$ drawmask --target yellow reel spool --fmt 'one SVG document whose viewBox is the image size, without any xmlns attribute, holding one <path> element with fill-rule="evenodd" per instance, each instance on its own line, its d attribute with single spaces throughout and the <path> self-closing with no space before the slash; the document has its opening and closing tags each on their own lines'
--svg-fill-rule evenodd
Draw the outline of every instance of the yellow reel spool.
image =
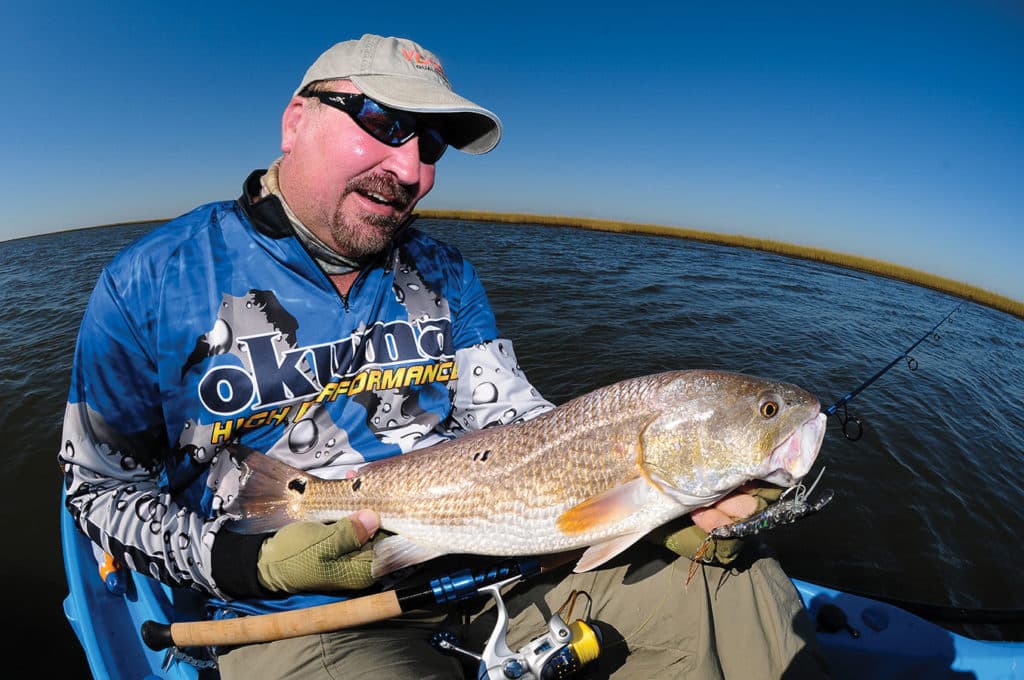
<svg viewBox="0 0 1024 680">
<path fill-rule="evenodd" d="M 571 641 L 569 645 L 578 658 L 581 665 L 585 665 L 591 662 L 597 658 L 600 652 L 600 642 L 593 628 L 581 620 L 576 620 L 570 626 L 572 637 Z"/>
</svg>

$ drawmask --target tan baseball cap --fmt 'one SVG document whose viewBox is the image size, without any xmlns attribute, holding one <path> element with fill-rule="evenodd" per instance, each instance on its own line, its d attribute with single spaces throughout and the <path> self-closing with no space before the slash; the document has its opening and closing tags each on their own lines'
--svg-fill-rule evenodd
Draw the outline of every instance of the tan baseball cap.
<svg viewBox="0 0 1024 680">
<path fill-rule="evenodd" d="M 439 60 L 435 55 L 408 39 L 367 34 L 358 39 L 337 43 L 326 51 L 311 65 L 295 92 L 296 96 L 310 84 L 322 80 L 347 79 L 373 100 L 390 107 L 415 113 L 444 114 L 445 123 L 441 132 L 451 146 L 471 154 L 484 154 L 496 146 L 501 136 L 501 122 L 494 113 L 456 94 L 446 76 Z"/>
</svg>

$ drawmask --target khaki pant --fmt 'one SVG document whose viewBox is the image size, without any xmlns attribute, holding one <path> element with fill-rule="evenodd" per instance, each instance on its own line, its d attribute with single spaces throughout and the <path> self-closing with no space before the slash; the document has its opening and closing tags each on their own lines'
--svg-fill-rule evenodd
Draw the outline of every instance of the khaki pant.
<svg viewBox="0 0 1024 680">
<path fill-rule="evenodd" d="M 548 618 L 577 590 L 590 594 L 589 621 L 601 629 L 601 656 L 575 678 L 653 679 L 657 678 L 771 680 L 828 677 L 814 634 L 814 629 L 790 580 L 773 559 L 763 558 L 735 570 L 702 565 L 686 585 L 690 561 L 653 546 L 636 545 L 623 557 L 585 574 L 572 574 L 569 567 L 520 582 L 503 594 L 511 619 L 507 642 L 513 651 L 545 632 Z M 219 657 L 222 679 L 314 678 L 331 680 L 366 678 L 377 680 L 476 677 L 476 666 L 439 653 L 428 643 L 432 633 L 444 627 L 459 635 L 461 647 L 480 654 L 496 620 L 492 600 L 479 599 L 447 614 L 419 612 L 379 625 L 238 648 Z M 571 618 L 586 616 L 587 597 L 578 597 Z"/>
</svg>

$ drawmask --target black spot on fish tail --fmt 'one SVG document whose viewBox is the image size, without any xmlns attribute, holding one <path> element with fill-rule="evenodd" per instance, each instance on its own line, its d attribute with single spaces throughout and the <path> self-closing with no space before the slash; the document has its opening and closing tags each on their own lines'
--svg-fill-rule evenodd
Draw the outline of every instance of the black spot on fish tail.
<svg viewBox="0 0 1024 680">
<path fill-rule="evenodd" d="M 235 444 L 227 447 L 233 458 L 248 453 L 240 464 L 242 472 L 237 500 L 236 518 L 233 522 L 232 529 L 241 533 L 263 533 L 277 530 L 286 524 L 295 521 L 289 510 L 289 505 L 297 496 L 301 497 L 309 491 L 308 485 L 314 483 L 314 479 L 302 471 L 242 445 Z"/>
<path fill-rule="evenodd" d="M 352 486 L 352 491 L 358 491 L 361 486 L 362 482 L 361 478 L 357 478 L 353 481 Z"/>
<path fill-rule="evenodd" d="M 473 456 L 473 460 L 476 461 L 482 462 L 486 461 L 488 457 L 491 452 L 490 450 L 486 450 L 482 452 L 476 452 Z"/>
</svg>

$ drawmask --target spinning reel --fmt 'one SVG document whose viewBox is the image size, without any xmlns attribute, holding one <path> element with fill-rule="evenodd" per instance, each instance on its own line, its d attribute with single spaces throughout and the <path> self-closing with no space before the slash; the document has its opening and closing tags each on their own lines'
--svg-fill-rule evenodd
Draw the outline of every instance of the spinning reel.
<svg viewBox="0 0 1024 680">
<path fill-rule="evenodd" d="M 583 666 L 594 661 L 600 653 L 601 634 L 598 628 L 578 619 L 567 625 L 559 612 L 552 614 L 545 632 L 516 651 L 510 649 L 507 642 L 509 616 L 499 589 L 520 580 L 520 575 L 480 588 L 478 592 L 490 595 L 496 604 L 497 620 L 482 654 L 479 655 L 455 645 L 454 635 L 447 632 L 436 633 L 431 641 L 434 647 L 444 652 L 461 654 L 479 661 L 478 680 L 559 680 L 573 677 Z"/>
</svg>

